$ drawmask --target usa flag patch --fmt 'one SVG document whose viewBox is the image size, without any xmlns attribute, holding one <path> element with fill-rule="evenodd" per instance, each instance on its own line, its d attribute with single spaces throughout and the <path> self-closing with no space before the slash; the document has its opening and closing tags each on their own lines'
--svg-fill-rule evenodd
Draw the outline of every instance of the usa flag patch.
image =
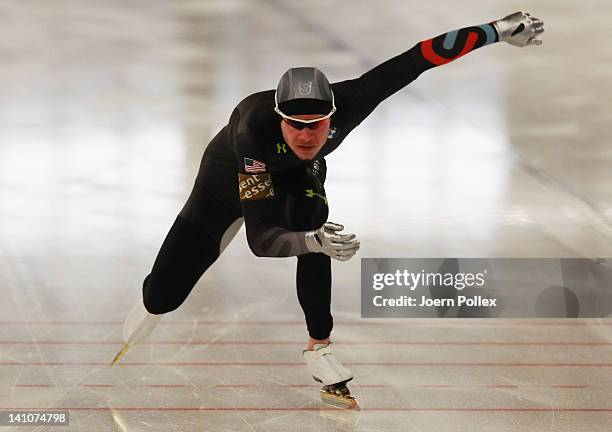
<svg viewBox="0 0 612 432">
<path fill-rule="evenodd" d="M 262 162 L 249 158 L 244 158 L 245 171 L 248 173 L 262 173 L 266 172 L 266 164 Z"/>
</svg>

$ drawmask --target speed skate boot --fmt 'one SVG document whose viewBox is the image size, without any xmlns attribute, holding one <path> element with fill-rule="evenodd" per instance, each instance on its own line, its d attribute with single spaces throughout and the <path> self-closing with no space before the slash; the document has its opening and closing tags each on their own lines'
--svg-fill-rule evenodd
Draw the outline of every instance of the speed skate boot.
<svg viewBox="0 0 612 432">
<path fill-rule="evenodd" d="M 123 340 L 124 344 L 122 348 L 117 354 L 110 365 L 112 366 L 120 360 L 130 347 L 143 341 L 152 331 L 160 320 L 162 315 L 155 315 L 148 312 L 144 306 L 144 305 L 141 299 L 133 307 L 128 314 L 123 326 Z"/>
<path fill-rule="evenodd" d="M 342 408 L 353 409 L 360 409 L 356 400 L 352 395 L 345 384 L 354 378 L 352 372 L 342 365 L 334 355 L 329 344 L 315 344 L 312 351 L 304 350 L 303 354 L 311 374 L 316 381 L 323 384 L 320 394 L 321 400 L 325 403 Z"/>
</svg>

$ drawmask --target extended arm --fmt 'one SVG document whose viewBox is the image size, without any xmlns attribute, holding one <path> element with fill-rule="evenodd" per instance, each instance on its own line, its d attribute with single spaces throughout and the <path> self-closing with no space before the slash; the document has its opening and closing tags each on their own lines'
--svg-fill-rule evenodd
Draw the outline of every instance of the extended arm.
<svg viewBox="0 0 612 432">
<path fill-rule="evenodd" d="M 516 12 L 500 20 L 485 24 L 458 29 L 420 42 L 407 51 L 375 67 L 358 78 L 334 84 L 333 88 L 339 100 L 338 105 L 343 104 L 346 109 L 352 112 L 357 123 L 364 119 L 378 104 L 413 81 L 426 70 L 449 63 L 477 49 L 500 41 L 504 41 L 516 46 L 540 45 L 541 41 L 535 38 L 544 31 L 542 21 L 524 12 Z"/>
<path fill-rule="evenodd" d="M 265 223 L 256 217 L 249 217 L 245 215 L 247 238 L 250 247 L 255 255 L 265 257 L 285 257 L 301 255 L 309 253 L 323 253 L 343 262 L 354 256 L 360 245 L 353 234 L 344 234 L 338 233 L 345 228 L 338 224 L 327 222 L 317 230 L 300 232 L 287 230 L 281 227 Z"/>
</svg>

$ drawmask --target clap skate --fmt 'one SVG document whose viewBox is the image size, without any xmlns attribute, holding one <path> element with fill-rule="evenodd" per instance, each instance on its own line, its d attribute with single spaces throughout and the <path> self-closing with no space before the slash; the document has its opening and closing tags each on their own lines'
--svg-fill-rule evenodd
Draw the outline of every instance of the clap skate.
<svg viewBox="0 0 612 432">
<path fill-rule="evenodd" d="M 353 379 L 352 372 L 342 365 L 334 355 L 329 345 L 321 344 L 316 344 L 313 351 L 304 350 L 303 353 L 308 367 L 314 379 L 324 385 L 320 391 L 321 402 L 342 408 L 359 410 L 357 400 L 351 395 L 346 383 Z"/>
<path fill-rule="evenodd" d="M 124 344 L 122 348 L 113 359 L 111 366 L 115 365 L 123 356 L 128 350 L 132 346 L 143 341 L 153 330 L 161 318 L 161 315 L 155 315 L 148 312 L 141 301 L 138 301 L 136 305 L 131 309 L 124 323 L 123 330 L 123 338 Z"/>
</svg>

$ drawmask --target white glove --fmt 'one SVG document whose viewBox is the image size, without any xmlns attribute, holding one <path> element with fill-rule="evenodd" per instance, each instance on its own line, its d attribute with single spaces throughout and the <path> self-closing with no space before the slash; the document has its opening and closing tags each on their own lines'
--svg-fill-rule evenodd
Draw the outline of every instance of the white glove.
<svg viewBox="0 0 612 432">
<path fill-rule="evenodd" d="M 360 246 L 360 242 L 356 238 L 356 234 L 342 234 L 338 233 L 344 229 L 343 225 L 330 222 L 326 222 L 322 227 L 314 231 L 307 232 L 305 238 L 307 247 L 310 252 L 317 253 L 323 253 L 335 259 L 342 261 L 346 261 L 355 255 Z"/>
<path fill-rule="evenodd" d="M 500 41 L 504 41 L 514 46 L 523 47 L 529 45 L 541 45 L 542 41 L 535 38 L 545 31 L 543 27 L 544 22 L 526 12 L 516 12 L 492 23 L 498 32 Z"/>
</svg>

